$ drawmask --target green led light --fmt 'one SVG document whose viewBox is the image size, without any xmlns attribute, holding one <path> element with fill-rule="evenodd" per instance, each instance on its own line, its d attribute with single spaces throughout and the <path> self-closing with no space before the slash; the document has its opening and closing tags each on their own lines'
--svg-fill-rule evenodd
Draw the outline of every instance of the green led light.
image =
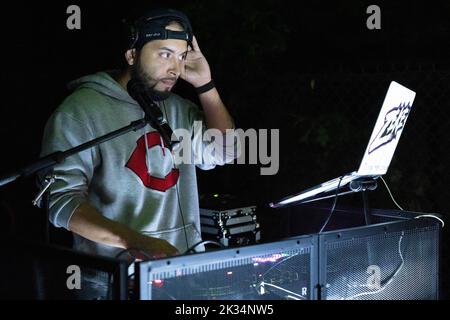
<svg viewBox="0 0 450 320">
<path fill-rule="evenodd" d="M 218 198 L 219 196 L 219 194 L 214 194 L 213 196 L 214 198 Z"/>
</svg>

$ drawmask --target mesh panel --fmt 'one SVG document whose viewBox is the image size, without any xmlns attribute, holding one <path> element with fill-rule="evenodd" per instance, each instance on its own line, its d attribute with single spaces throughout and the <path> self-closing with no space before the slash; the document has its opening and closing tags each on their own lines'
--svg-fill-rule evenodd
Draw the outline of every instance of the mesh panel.
<svg viewBox="0 0 450 320">
<path fill-rule="evenodd" d="M 243 299 L 250 300 L 275 300 L 284 299 L 299 300 L 310 299 L 310 255 L 309 250 L 280 252 L 269 255 L 263 255 L 209 264 L 152 274 L 150 287 L 152 300 L 165 300 L 169 299 L 178 300 L 239 300 Z"/>
<path fill-rule="evenodd" d="M 438 261 L 437 257 L 438 253 L 438 232 L 437 227 L 427 227 L 422 229 L 408 230 L 375 236 L 355 238 L 350 240 L 327 243 L 326 248 L 327 253 L 326 286 L 326 294 L 324 298 L 330 300 L 342 299 L 357 300 L 378 300 L 391 299 L 398 300 L 409 299 L 436 299 L 438 290 L 437 285 Z"/>
</svg>

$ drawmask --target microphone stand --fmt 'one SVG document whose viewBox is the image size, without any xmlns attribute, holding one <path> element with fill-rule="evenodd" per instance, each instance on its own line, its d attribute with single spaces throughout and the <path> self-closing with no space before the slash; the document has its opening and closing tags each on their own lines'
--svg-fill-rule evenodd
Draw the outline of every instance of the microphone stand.
<svg viewBox="0 0 450 320">
<path fill-rule="evenodd" d="M 132 131 L 136 131 L 144 127 L 149 123 L 154 123 L 154 121 L 147 116 L 145 118 L 131 122 L 129 125 L 105 135 L 82 144 L 78 146 L 65 151 L 58 151 L 41 158 L 22 168 L 14 172 L 4 175 L 0 177 L 0 187 L 4 186 L 17 180 L 31 176 L 32 174 L 52 168 L 56 165 L 63 162 L 68 157 L 118 137 Z M 57 177 L 53 173 L 47 174 L 44 181 L 45 184 L 43 188 L 32 202 L 34 206 L 37 205 L 48 189 Z M 48 223 L 49 223 L 47 215 L 46 224 L 46 233 L 45 237 L 47 244 L 49 239 L 48 231 L 49 229 Z M 48 216 L 48 208 L 46 213 Z"/>
<path fill-rule="evenodd" d="M 365 224 L 368 225 L 372 224 L 370 213 L 368 198 L 368 190 L 372 191 L 377 189 L 378 185 L 376 179 L 379 177 L 377 176 L 373 177 L 365 177 L 349 182 L 349 188 L 354 192 L 361 192 L 363 201 L 363 209 L 365 220 Z"/>
<path fill-rule="evenodd" d="M 127 126 L 100 137 L 68 150 L 55 152 L 39 159 L 27 166 L 12 173 L 0 177 L 0 187 L 4 186 L 21 178 L 27 177 L 39 171 L 54 167 L 56 164 L 61 163 L 68 157 L 107 141 L 111 140 L 131 131 L 136 131 L 144 127 L 149 122 L 146 118 L 132 122 L 129 126 Z"/>
</svg>

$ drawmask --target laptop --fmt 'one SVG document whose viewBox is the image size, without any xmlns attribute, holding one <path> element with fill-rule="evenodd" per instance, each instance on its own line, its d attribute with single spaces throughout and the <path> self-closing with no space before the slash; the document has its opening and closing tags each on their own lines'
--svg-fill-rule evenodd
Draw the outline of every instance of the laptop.
<svg viewBox="0 0 450 320">
<path fill-rule="evenodd" d="M 302 203 L 309 202 L 324 194 L 345 186 L 353 181 L 360 180 L 366 178 L 376 179 L 387 173 L 388 168 L 392 159 L 400 137 L 412 108 L 416 93 L 394 81 L 391 81 L 390 85 L 377 120 L 358 170 L 308 189 L 298 194 L 287 197 L 277 202 L 270 203 L 271 208 L 276 208 L 295 203 Z"/>
</svg>

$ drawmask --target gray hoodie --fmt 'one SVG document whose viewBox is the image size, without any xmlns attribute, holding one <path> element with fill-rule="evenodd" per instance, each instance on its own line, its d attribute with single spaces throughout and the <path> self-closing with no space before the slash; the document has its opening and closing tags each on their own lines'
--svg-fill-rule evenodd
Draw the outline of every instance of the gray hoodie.
<svg viewBox="0 0 450 320">
<path fill-rule="evenodd" d="M 68 228 L 68 224 L 75 209 L 82 203 L 87 201 L 108 218 L 127 225 L 135 230 L 151 236 L 167 240 L 181 252 L 201 241 L 199 217 L 199 207 L 195 165 L 185 164 L 174 167 L 173 159 L 168 149 L 164 148 L 159 134 L 148 124 L 144 129 L 126 134 L 70 157 L 55 167 L 56 181 L 50 189 L 50 220 L 57 227 Z M 63 151 L 123 127 L 144 116 L 142 109 L 114 79 L 105 71 L 73 81 L 69 86 L 75 91 L 60 105 L 47 122 L 43 139 L 42 156 L 57 151 Z M 194 121 L 202 120 L 202 113 L 195 104 L 172 93 L 169 98 L 158 103 L 172 129 L 184 128 L 193 132 Z M 120 249 L 93 242 L 74 234 L 74 248 L 92 254 L 115 256 Z M 202 169 L 211 169 L 226 162 L 220 157 L 208 157 L 203 163 L 196 165 Z M 205 146 L 201 136 L 192 134 L 192 154 L 200 154 Z"/>
</svg>

